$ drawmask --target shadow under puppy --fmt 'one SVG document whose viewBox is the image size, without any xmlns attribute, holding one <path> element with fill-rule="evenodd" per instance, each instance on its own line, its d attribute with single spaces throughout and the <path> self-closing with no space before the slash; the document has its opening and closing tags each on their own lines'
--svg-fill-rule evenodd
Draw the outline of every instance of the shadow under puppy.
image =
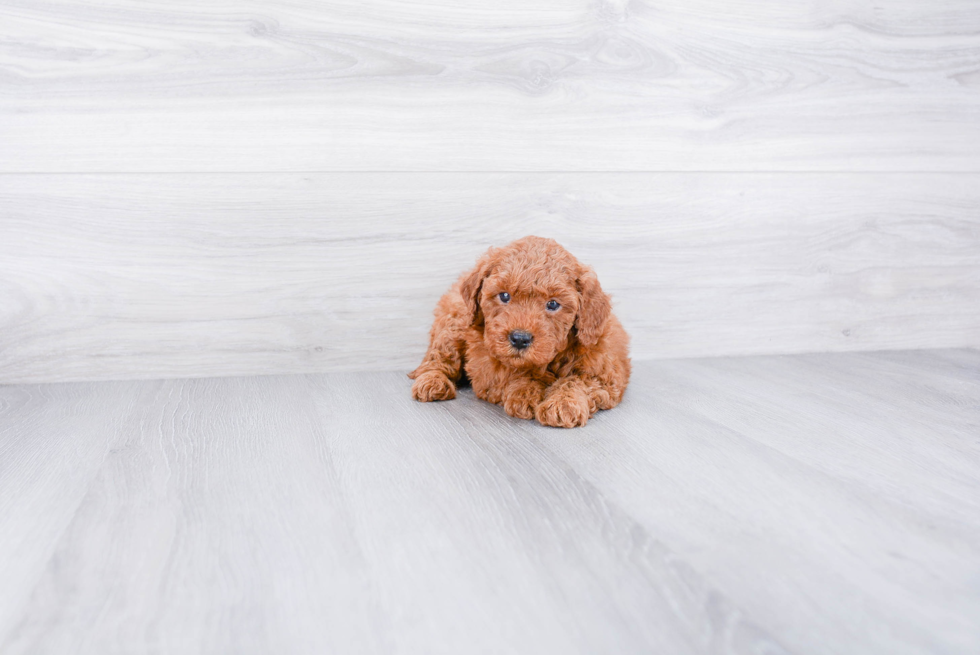
<svg viewBox="0 0 980 655">
<path fill-rule="evenodd" d="M 438 302 L 428 350 L 420 366 L 411 373 L 413 398 L 423 402 L 453 399 L 464 370 L 477 397 L 502 406 L 509 415 L 558 427 L 582 427 L 597 410 L 614 408 L 621 400 L 629 379 L 628 335 L 612 313 L 609 297 L 603 292 L 593 270 L 581 264 L 554 240 L 529 235 L 502 248 L 491 248 Z"/>
</svg>

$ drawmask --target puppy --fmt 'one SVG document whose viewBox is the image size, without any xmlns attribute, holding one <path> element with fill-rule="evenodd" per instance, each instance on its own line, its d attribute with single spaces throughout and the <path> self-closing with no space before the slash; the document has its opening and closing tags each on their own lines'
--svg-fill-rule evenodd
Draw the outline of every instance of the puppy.
<svg viewBox="0 0 980 655">
<path fill-rule="evenodd" d="M 464 370 L 477 397 L 502 406 L 509 415 L 524 419 L 536 419 L 546 426 L 567 427 L 583 426 L 597 410 L 614 408 L 621 400 L 630 376 L 629 337 L 611 311 L 610 298 L 603 292 L 593 270 L 581 264 L 556 241 L 529 235 L 502 248 L 492 248 L 438 301 L 428 349 L 421 364 L 411 373 L 413 398 L 424 402 L 453 399 Z"/>
</svg>

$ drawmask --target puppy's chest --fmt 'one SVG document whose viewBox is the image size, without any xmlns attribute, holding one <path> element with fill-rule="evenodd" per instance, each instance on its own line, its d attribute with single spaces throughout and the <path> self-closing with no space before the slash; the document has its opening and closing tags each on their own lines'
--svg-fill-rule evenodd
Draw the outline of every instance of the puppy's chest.
<svg viewBox="0 0 980 655">
<path fill-rule="evenodd" d="M 535 380 L 547 386 L 553 383 L 557 378 L 567 374 L 573 368 L 573 356 L 569 353 L 564 353 L 547 367 L 540 369 L 516 369 L 495 359 L 483 341 L 483 335 L 473 329 L 473 334 L 467 336 L 464 357 L 464 369 L 476 396 L 493 403 L 501 403 L 504 391 L 508 384 L 517 379 L 526 379 Z"/>
<path fill-rule="evenodd" d="M 493 358 L 482 341 L 482 335 L 467 335 L 463 366 L 467 376 L 477 397 L 496 403 L 500 401 L 501 391 L 511 377 L 512 373 Z"/>
<path fill-rule="evenodd" d="M 557 355 L 547 367 L 548 373 L 558 378 L 566 376 L 573 372 L 578 357 L 575 348 L 568 348 Z"/>
</svg>

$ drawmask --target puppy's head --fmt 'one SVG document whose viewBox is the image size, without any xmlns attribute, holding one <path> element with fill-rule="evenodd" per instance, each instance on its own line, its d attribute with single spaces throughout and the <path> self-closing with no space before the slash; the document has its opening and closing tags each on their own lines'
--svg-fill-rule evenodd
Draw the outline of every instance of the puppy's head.
<svg viewBox="0 0 980 655">
<path fill-rule="evenodd" d="M 461 285 L 460 291 L 472 315 L 472 324 L 482 330 L 485 344 L 496 359 L 515 368 L 541 367 L 549 363 L 575 339 L 587 347 L 597 343 L 610 312 L 610 302 L 591 269 L 582 265 L 554 240 L 528 236 L 504 247 L 489 250 Z"/>
</svg>

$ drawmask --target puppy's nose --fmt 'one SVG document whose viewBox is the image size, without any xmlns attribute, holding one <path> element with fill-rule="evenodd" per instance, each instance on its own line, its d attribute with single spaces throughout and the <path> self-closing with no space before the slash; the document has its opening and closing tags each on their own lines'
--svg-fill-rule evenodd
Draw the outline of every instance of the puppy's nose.
<svg viewBox="0 0 980 655">
<path fill-rule="evenodd" d="M 520 330 L 516 330 L 509 333 L 509 339 L 510 343 L 515 349 L 520 350 L 526 349 L 533 341 L 533 337 L 531 333 Z"/>
</svg>

